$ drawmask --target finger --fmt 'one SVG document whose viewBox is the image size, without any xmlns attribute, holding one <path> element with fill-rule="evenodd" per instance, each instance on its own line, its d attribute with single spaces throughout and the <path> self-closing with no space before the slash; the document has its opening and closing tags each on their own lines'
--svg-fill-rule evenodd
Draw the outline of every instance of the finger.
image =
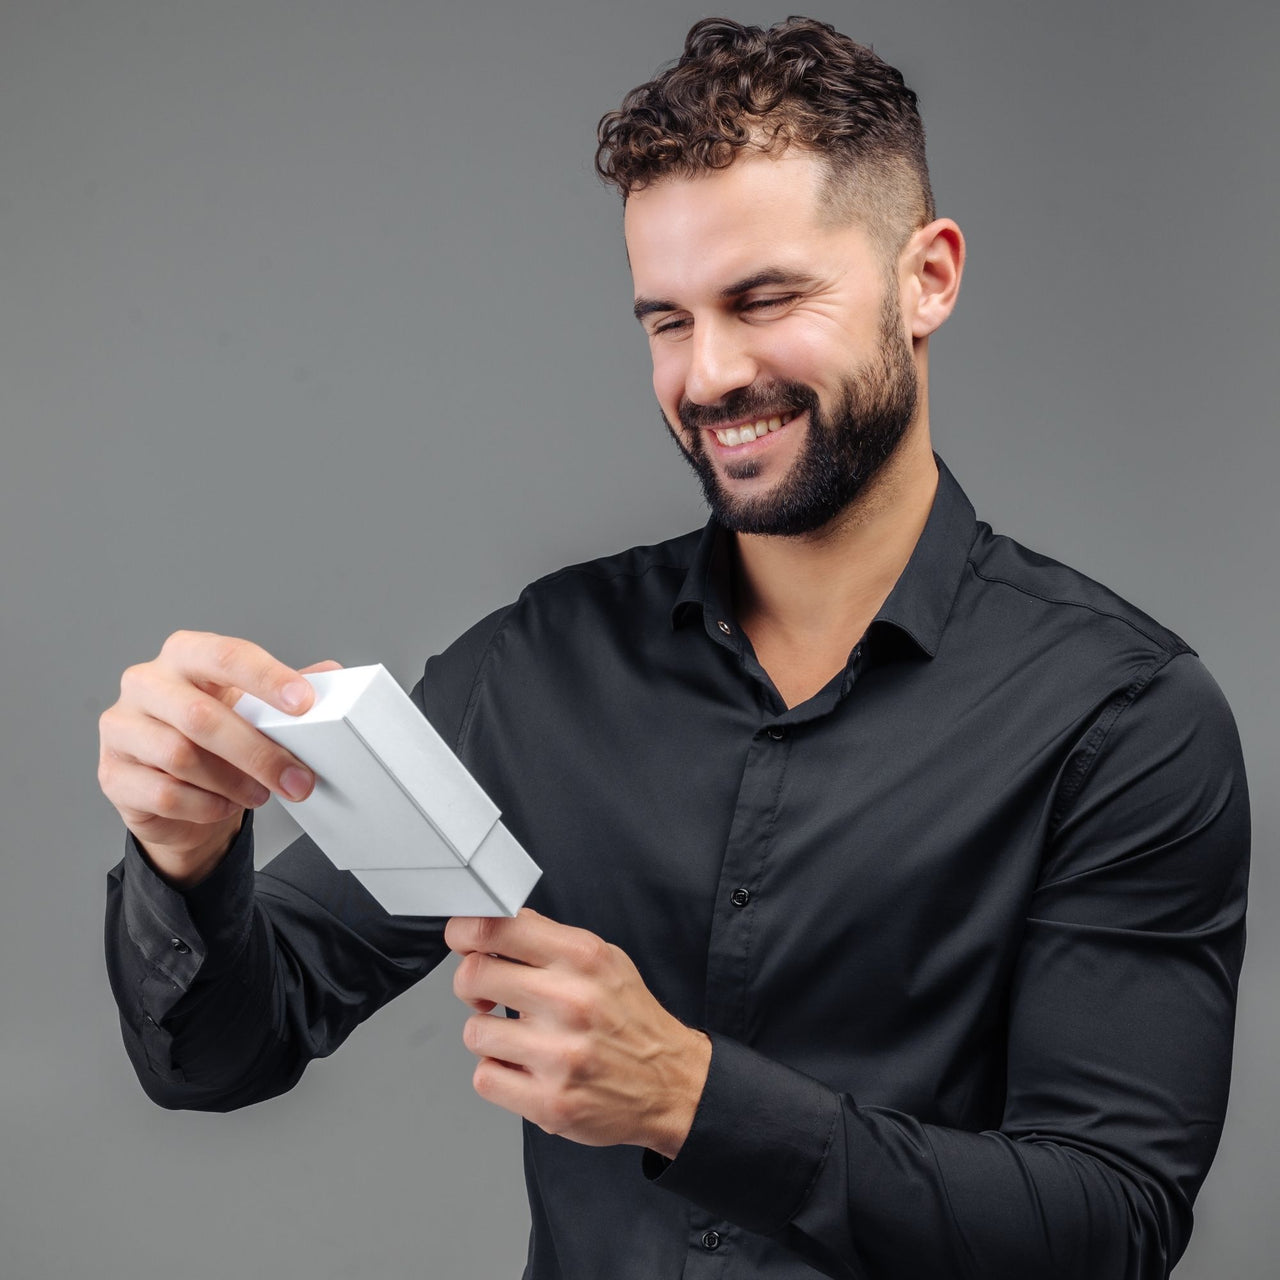
<svg viewBox="0 0 1280 1280">
<path fill-rule="evenodd" d="M 325 660 L 299 669 L 300 674 L 311 674 L 334 671 L 343 669 L 342 664 L 332 660 Z"/>
<path fill-rule="evenodd" d="M 280 710 L 293 714 L 304 713 L 314 702 L 314 690 L 299 672 L 283 663 L 258 645 L 246 640 L 203 632 L 180 631 L 169 637 L 162 648 L 160 658 L 163 663 L 209 691 L 238 690 L 250 693 Z"/>
<path fill-rule="evenodd" d="M 138 714 L 120 717 L 113 727 L 107 749 L 116 758 L 145 765 L 215 795 L 221 796 L 243 808 L 258 808 L 269 798 L 270 790 L 250 776 L 185 737 L 172 726 L 140 712 Z"/>
<path fill-rule="evenodd" d="M 486 1002 L 490 1008 L 499 1005 L 523 1012 L 540 1011 L 565 998 L 563 991 L 565 984 L 563 976 L 535 967 L 474 951 L 465 956 L 455 971 L 453 983 L 455 996 L 478 1009 Z"/>
<path fill-rule="evenodd" d="M 544 1100 L 545 1085 L 520 1066 L 485 1056 L 477 1064 L 473 1072 L 473 1087 L 478 1096 L 492 1104 L 536 1123 L 546 1108 Z"/>
<path fill-rule="evenodd" d="M 540 1060 L 539 1037 L 523 1020 L 492 1014 L 476 1014 L 468 1018 L 463 1028 L 463 1043 L 474 1056 L 494 1058 L 512 1067 L 531 1069 L 534 1062 Z"/>
<path fill-rule="evenodd" d="M 111 779 L 111 799 L 129 827 L 137 832 L 153 825 L 155 819 L 203 825 L 211 825 L 242 813 L 242 807 L 223 797 L 181 781 L 163 772 L 138 763 L 121 761 L 116 764 Z"/>
<path fill-rule="evenodd" d="M 132 693 L 131 706 L 176 729 L 181 736 L 278 794 L 295 801 L 306 797 L 314 786 L 314 776 L 304 763 L 256 729 L 225 704 L 179 677 L 159 669 Z"/>
<path fill-rule="evenodd" d="M 598 970 L 607 960 L 611 948 L 598 937 L 586 930 L 560 924 L 528 908 L 522 908 L 515 918 L 485 917 L 455 917 L 446 924 L 445 941 L 450 948 L 463 955 L 476 951 L 500 956 L 543 969 L 554 964 L 588 973 Z"/>
</svg>

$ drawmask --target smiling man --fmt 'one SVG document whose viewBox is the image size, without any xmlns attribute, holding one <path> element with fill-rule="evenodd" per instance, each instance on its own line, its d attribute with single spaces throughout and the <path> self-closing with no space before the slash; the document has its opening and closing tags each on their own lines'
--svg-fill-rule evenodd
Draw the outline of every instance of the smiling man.
<svg viewBox="0 0 1280 1280">
<path fill-rule="evenodd" d="M 703 530 L 551 574 L 429 661 L 413 698 L 472 770 L 545 871 L 528 908 L 510 920 L 392 918 L 304 837 L 254 876 L 251 813 L 273 791 L 298 799 L 311 775 L 228 710 L 242 688 L 295 713 L 312 697 L 298 673 L 244 639 L 177 631 L 154 660 L 129 669 L 101 727 L 100 781 L 131 833 L 108 887 L 107 960 L 126 1045 L 145 1090 L 163 1106 L 226 1110 L 272 1097 L 453 950 L 478 1095 L 523 1117 L 532 1224 L 526 1277 L 1066 1277 L 1143 1280 L 1166 1276 L 1187 1244 L 1193 1200 L 1217 1147 L 1226 1101 L 1245 898 L 1249 813 L 1238 740 L 1223 698 L 1186 642 L 1098 584 L 991 531 L 930 447 L 927 344 L 955 306 L 965 251 L 959 227 L 934 212 L 915 97 L 892 68 L 827 25 L 796 17 L 765 31 L 714 18 L 692 28 L 682 58 L 601 120 L 598 169 L 624 195 L 626 243 L 663 421 L 702 482 L 712 516 Z"/>
<path fill-rule="evenodd" d="M 829 222 L 819 212 L 831 162 L 808 150 L 764 151 L 751 148 L 728 169 L 712 170 L 693 182 L 664 181 L 630 194 L 625 218 L 629 256 L 639 293 L 634 309 L 652 341 L 655 386 L 665 421 L 699 476 L 714 519 L 741 534 L 786 536 L 812 533 L 849 512 L 912 427 L 915 448 L 928 456 L 926 416 L 919 401 L 920 380 L 904 326 L 898 258 L 877 248 L 862 220 Z M 928 314 L 912 318 L 912 337 L 923 339 L 946 316 L 958 287 L 962 242 L 954 222 L 930 223 L 902 267 L 918 274 L 924 250 L 945 269 L 945 298 L 932 298 Z M 645 292 L 650 280 L 663 296 Z"/>
</svg>

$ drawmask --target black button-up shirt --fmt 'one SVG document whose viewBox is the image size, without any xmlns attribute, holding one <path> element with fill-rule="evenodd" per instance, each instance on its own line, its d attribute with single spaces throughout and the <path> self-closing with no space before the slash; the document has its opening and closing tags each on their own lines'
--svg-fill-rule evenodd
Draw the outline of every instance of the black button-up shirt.
<svg viewBox="0 0 1280 1280">
<path fill-rule="evenodd" d="M 674 1162 L 630 1147 L 588 1148 L 524 1125 L 532 1225 L 528 1277 L 544 1280 L 845 1276 L 887 1280 L 1053 1276 L 1093 1280 L 1165 1276 L 1188 1240 L 1192 1200 L 1216 1149 L 1226 1104 L 1236 985 L 1243 947 L 1249 804 L 1234 723 L 1218 689 L 1185 642 L 1098 584 L 989 530 L 941 464 L 937 497 L 909 564 L 841 672 L 805 703 L 787 709 L 733 619 L 727 535 L 716 527 L 551 574 L 429 661 L 413 698 L 500 806 L 505 822 L 545 870 L 530 905 L 623 947 L 666 1008 L 712 1037 L 711 1071 L 689 1137 Z M 226 1110 L 275 1095 L 445 955 L 442 920 L 390 916 L 304 837 L 254 876 L 249 824 L 212 877 L 185 895 L 163 885 L 131 842 L 109 878 L 107 960 L 127 1047 L 145 1090 L 164 1106 Z"/>
</svg>

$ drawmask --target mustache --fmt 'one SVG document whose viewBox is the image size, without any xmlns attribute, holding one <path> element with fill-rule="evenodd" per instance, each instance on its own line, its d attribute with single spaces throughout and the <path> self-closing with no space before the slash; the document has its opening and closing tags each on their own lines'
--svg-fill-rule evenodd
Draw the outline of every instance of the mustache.
<svg viewBox="0 0 1280 1280">
<path fill-rule="evenodd" d="M 676 409 L 681 425 L 688 430 L 716 429 L 745 420 L 757 421 L 818 407 L 818 396 L 812 389 L 800 383 L 777 383 L 762 387 L 748 387 L 732 393 L 714 405 L 699 404 L 683 398 Z"/>
</svg>

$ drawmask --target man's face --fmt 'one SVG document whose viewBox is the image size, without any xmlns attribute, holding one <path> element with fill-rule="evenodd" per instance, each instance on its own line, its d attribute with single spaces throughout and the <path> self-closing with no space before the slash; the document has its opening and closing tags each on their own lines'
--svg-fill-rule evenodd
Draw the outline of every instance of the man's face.
<svg viewBox="0 0 1280 1280">
<path fill-rule="evenodd" d="M 639 314 L 649 337 L 657 396 L 664 421 L 702 482 L 712 513 L 721 524 L 742 533 L 794 535 L 818 529 L 854 501 L 914 421 L 918 397 L 917 372 L 899 308 L 896 275 L 860 225 L 827 226 L 818 203 L 821 166 L 813 154 L 790 148 L 775 158 L 751 153 L 724 170 L 690 179 L 666 179 L 629 197 L 624 221 Z"/>
</svg>

